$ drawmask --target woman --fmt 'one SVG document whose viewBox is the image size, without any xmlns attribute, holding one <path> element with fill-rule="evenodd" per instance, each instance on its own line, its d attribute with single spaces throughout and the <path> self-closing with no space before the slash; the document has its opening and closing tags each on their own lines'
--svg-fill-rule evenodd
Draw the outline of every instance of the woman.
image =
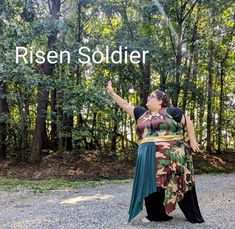
<svg viewBox="0 0 235 229">
<path fill-rule="evenodd" d="M 136 120 L 136 130 L 139 141 L 138 154 L 136 165 L 134 182 L 133 185 L 131 202 L 129 212 L 129 223 L 143 208 L 143 198 L 145 201 L 147 216 L 141 221 L 145 222 L 158 221 L 168 221 L 174 217 L 167 215 L 174 210 L 177 202 L 188 221 L 192 223 L 203 223 L 204 221 L 199 208 L 196 194 L 194 173 L 192 157 L 191 153 L 199 151 L 199 146 L 196 141 L 195 134 L 192 122 L 189 118 L 184 115 L 181 109 L 170 106 L 169 100 L 164 92 L 158 91 L 152 92 L 148 97 L 146 108 L 138 106 L 134 107 L 114 92 L 111 81 L 109 81 L 107 87 L 107 92 L 119 106 L 125 110 L 130 116 Z M 183 139 L 183 131 L 185 124 L 190 142 L 190 147 Z"/>
</svg>

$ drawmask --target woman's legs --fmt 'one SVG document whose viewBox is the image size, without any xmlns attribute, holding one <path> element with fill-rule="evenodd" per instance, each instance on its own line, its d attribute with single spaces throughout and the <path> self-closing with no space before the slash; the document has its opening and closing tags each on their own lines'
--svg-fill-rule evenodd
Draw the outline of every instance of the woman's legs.
<svg viewBox="0 0 235 229">
<path fill-rule="evenodd" d="M 167 221 L 173 218 L 173 217 L 166 214 L 165 209 L 163 203 L 165 195 L 165 189 L 160 189 L 160 191 L 152 193 L 148 196 L 145 199 L 145 203 L 147 214 L 148 214 L 146 218 L 151 221 Z"/>
<path fill-rule="evenodd" d="M 195 186 L 193 186 L 192 190 L 188 191 L 184 194 L 184 198 L 182 200 L 177 203 L 184 214 L 187 220 L 192 223 L 203 223 L 204 221 L 204 220 L 201 214 L 199 207 L 196 193 Z"/>
</svg>

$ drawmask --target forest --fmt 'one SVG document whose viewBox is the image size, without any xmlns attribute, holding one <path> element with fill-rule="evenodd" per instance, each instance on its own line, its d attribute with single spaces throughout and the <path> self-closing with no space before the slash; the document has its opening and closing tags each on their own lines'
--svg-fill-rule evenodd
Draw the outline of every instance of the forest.
<svg viewBox="0 0 235 229">
<path fill-rule="evenodd" d="M 197 140 L 203 152 L 219 154 L 235 151 L 235 127 L 234 118 L 235 98 L 234 94 L 235 56 L 234 48 L 235 4 L 233 0 L 224 1 L 218 0 L 95 0 L 0 0 L 0 60 L 0 159 L 33 164 L 41 162 L 45 155 L 73 152 L 81 157 L 87 151 L 95 152 L 103 156 L 111 154 L 117 156 L 124 151 L 124 157 L 130 157 L 137 145 L 136 141 L 135 122 L 128 114 L 114 103 L 106 91 L 106 83 L 111 80 L 117 94 L 135 106 L 145 106 L 149 94 L 154 90 L 164 91 L 169 97 L 173 106 L 181 108 L 193 121 Z M 16 60 L 16 48 L 22 46 L 35 53 L 39 50 L 45 54 L 51 51 L 67 51 L 73 56 L 78 57 L 80 48 L 85 46 L 89 48 L 88 57 L 92 59 L 92 52 L 97 51 L 96 59 L 100 60 L 98 65 L 91 61 L 79 62 L 77 57 L 61 61 L 51 62 L 44 58 L 42 62 Z M 121 46 L 123 58 L 125 50 L 129 60 L 132 51 L 142 52 L 149 50 L 144 62 L 141 56 L 140 61 L 130 62 L 100 61 L 104 58 L 99 53 L 105 53 L 107 45 L 112 53 Z"/>
</svg>

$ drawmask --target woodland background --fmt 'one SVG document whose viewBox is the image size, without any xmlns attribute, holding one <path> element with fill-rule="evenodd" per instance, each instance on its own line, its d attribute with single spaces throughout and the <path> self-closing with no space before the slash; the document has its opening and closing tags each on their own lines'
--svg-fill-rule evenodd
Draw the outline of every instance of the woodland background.
<svg viewBox="0 0 235 229">
<path fill-rule="evenodd" d="M 32 0 L 0 0 L 0 119 L 0 157 L 3 161 L 26 162 L 33 165 L 49 155 L 65 156 L 76 155 L 76 161 L 82 158 L 91 161 L 93 157 L 100 158 L 111 157 L 120 160 L 124 159 L 133 160 L 136 154 L 136 145 L 135 122 L 124 111 L 114 104 L 106 92 L 106 82 L 111 79 L 117 93 L 134 105 L 145 105 L 148 94 L 157 89 L 166 92 L 171 99 L 173 105 L 181 108 L 194 122 L 197 139 L 205 153 L 214 153 L 218 155 L 235 151 L 234 111 L 235 103 L 234 91 L 235 57 L 234 47 L 235 5 L 234 0 L 161 0 L 157 1 L 141 0 Z M 69 50 L 75 57 L 80 46 L 88 46 L 91 50 L 102 49 L 107 45 L 114 50 L 120 45 L 128 47 L 128 51 L 137 50 L 150 50 L 150 55 L 145 64 L 92 64 L 82 65 L 74 61 L 68 64 L 15 64 L 15 46 L 33 47 L 37 50 Z"/>
</svg>

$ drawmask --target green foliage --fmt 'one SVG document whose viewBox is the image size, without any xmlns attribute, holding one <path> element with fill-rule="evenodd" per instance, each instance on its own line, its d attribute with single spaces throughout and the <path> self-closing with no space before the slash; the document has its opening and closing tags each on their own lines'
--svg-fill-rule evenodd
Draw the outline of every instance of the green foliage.
<svg viewBox="0 0 235 229">
<path fill-rule="evenodd" d="M 131 146 L 130 139 L 136 140 L 136 135 L 130 131 L 131 120 L 125 117 L 123 112 L 113 104 L 111 99 L 105 91 L 106 83 L 110 78 L 117 93 L 135 105 L 140 103 L 140 93 L 144 77 L 139 65 L 127 64 L 116 64 L 80 65 L 73 58 L 70 64 L 58 64 L 54 66 L 53 76 L 43 75 L 42 66 L 34 64 L 15 63 L 15 47 L 20 46 L 33 47 L 33 50 L 39 50 L 49 51 L 47 39 L 56 28 L 59 32 L 58 38 L 53 48 L 55 50 L 69 50 L 72 56 L 77 56 L 80 47 L 86 45 L 92 50 L 101 49 L 106 45 L 113 49 L 120 45 L 129 47 L 129 51 L 136 49 L 141 50 L 146 49 L 150 51 L 151 90 L 156 89 L 164 90 L 173 100 L 176 91 L 180 87 L 178 106 L 185 106 L 186 112 L 195 118 L 197 136 L 202 144 L 206 136 L 206 111 L 208 95 L 208 62 L 212 54 L 213 63 L 212 68 L 213 88 L 212 95 L 213 99 L 212 110 L 214 117 L 212 125 L 212 141 L 217 145 L 220 102 L 222 103 L 221 138 L 223 150 L 234 147 L 234 124 L 232 120 L 234 116 L 233 78 L 234 72 L 234 20 L 233 15 L 234 1 L 199 1 L 194 5 L 189 1 L 119 1 L 109 0 L 93 3 L 88 1 L 81 8 L 81 38 L 78 42 L 78 13 L 75 2 L 71 0 L 64 4 L 72 5 L 66 12 L 62 11 L 59 20 L 52 20 L 45 9 L 32 1 L 14 1 L 6 1 L 1 5 L 0 30 L 1 41 L 0 46 L 0 84 L 6 84 L 8 94 L 2 94 L 1 98 L 7 97 L 9 109 L 9 114 L 1 114 L 1 122 L 8 123 L 7 143 L 11 152 L 21 149 L 22 144 L 22 133 L 27 133 L 28 150 L 30 149 L 36 120 L 39 86 L 45 88 L 51 93 L 56 90 L 57 97 L 55 109 L 52 105 L 52 98 L 49 97 L 47 112 L 47 133 L 50 140 L 52 117 L 56 116 L 56 124 L 58 128 L 58 138 L 62 139 L 72 135 L 74 147 L 83 147 L 87 144 L 93 144 L 93 148 L 110 148 L 112 144 L 111 137 L 117 135 L 115 144 L 120 148 Z M 72 116 L 74 123 L 70 133 L 64 120 L 64 116 Z M 185 17 L 183 23 L 180 19 L 180 9 Z M 213 45 L 213 53 L 209 52 L 211 41 Z M 179 72 L 179 85 L 175 80 Z M 183 9 L 181 3 L 185 4 Z"/>
</svg>

